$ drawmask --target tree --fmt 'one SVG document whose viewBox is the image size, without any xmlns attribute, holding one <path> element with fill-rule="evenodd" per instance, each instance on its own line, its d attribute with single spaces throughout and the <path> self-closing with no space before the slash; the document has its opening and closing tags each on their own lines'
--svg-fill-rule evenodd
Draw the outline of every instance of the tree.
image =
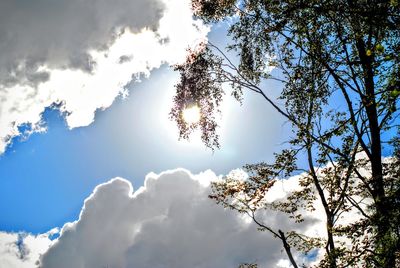
<svg viewBox="0 0 400 268">
<path fill-rule="evenodd" d="M 214 149 L 219 147 L 215 115 L 224 96 L 224 84 L 229 84 L 233 96 L 240 101 L 244 90 L 255 91 L 278 111 L 284 118 L 292 124 L 294 137 L 289 140 L 290 147 L 276 154 L 276 162 L 251 164 L 245 167 L 251 176 L 246 181 L 230 178 L 213 184 L 213 192 L 210 197 L 226 207 L 248 214 L 261 229 L 269 231 L 281 241 L 292 266 L 299 267 L 292 251 L 306 253 L 314 249 L 322 249 L 325 254 L 317 267 L 394 267 L 400 263 L 400 178 L 399 169 L 400 145 L 398 136 L 393 134 L 398 126 L 400 86 L 400 6 L 397 0 L 384 1 L 370 0 L 284 0 L 280 1 L 244 0 L 191 0 L 195 15 L 207 23 L 216 23 L 230 19 L 229 35 L 232 41 L 226 50 L 235 51 L 239 59 L 238 63 L 228 57 L 225 49 L 207 43 L 195 51 L 189 51 L 187 61 L 175 67 L 182 77 L 177 86 L 171 116 L 177 123 L 181 137 L 187 138 L 194 129 L 200 128 L 205 145 Z M 326 237 L 308 237 L 292 230 L 274 230 L 257 216 L 262 210 L 277 210 L 285 213 L 297 222 L 304 221 L 303 210 L 314 210 L 317 201 L 322 205 L 326 218 Z M 285 201 L 266 202 L 265 197 L 275 181 L 300 171 L 304 172 L 300 181 L 301 189 L 293 193 Z M 280 81 L 283 88 L 279 99 L 285 104 L 280 106 L 276 99 L 271 98 L 261 83 L 268 78 Z M 182 117 L 183 109 L 192 105 L 198 105 L 202 114 L 199 123 L 187 124 Z M 343 215 L 356 211 L 360 215 L 359 219 L 344 225 L 340 220 Z M 306 155 L 308 165 L 306 169 L 296 166 L 297 158 Z M 384 159 L 381 152 L 385 145 L 394 151 L 392 157 Z"/>
</svg>

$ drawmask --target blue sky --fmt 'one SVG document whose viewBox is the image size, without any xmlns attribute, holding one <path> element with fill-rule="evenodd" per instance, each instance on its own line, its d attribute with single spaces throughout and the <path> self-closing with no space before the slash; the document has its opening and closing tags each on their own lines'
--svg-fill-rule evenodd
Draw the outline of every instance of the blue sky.
<svg viewBox="0 0 400 268">
<path fill-rule="evenodd" d="M 126 87 L 129 92 L 128 98 L 117 97 L 111 107 L 103 110 L 97 110 L 94 122 L 88 126 L 70 129 L 63 115 L 56 109 L 47 108 L 42 114 L 47 129 L 45 133 L 34 133 L 28 137 L 15 137 L 3 155 L 0 156 L 0 212 L 3 216 L 0 220 L 0 230 L 9 231 L 25 231 L 35 233 L 42 233 L 54 227 L 61 227 L 66 222 L 76 220 L 84 201 L 96 185 L 117 176 L 129 179 L 136 189 L 142 185 L 146 174 L 150 172 L 159 172 L 180 167 L 186 168 L 195 173 L 209 169 L 218 174 L 225 174 L 248 163 L 271 160 L 273 152 L 281 148 L 290 127 L 282 119 L 261 97 L 251 93 L 246 93 L 242 106 L 229 96 L 224 103 L 220 131 L 222 147 L 214 152 L 205 147 L 195 135 L 190 141 L 178 140 L 177 127 L 168 118 L 174 92 L 174 85 L 179 79 L 178 75 L 167 63 L 158 68 L 153 70 L 148 77 L 142 75 L 141 81 L 129 83 Z M 213 43 L 223 45 L 226 28 L 222 25 L 214 28 L 208 36 Z M 280 87 L 279 83 L 272 81 L 265 85 L 273 95 L 278 95 Z"/>
<path fill-rule="evenodd" d="M 0 231 L 26 231 L 34 233 L 42 233 L 54 227 L 61 227 L 65 222 L 77 220 L 84 200 L 92 191 L 95 186 L 117 176 L 129 179 L 136 189 L 142 185 L 146 174 L 181 167 L 197 172 L 211 169 L 217 174 L 224 174 L 247 163 L 272 160 L 272 153 L 282 147 L 290 132 L 290 126 L 261 97 L 251 93 L 246 93 L 242 106 L 230 97 L 226 98 L 222 116 L 222 124 L 220 130 L 222 147 L 214 152 L 205 147 L 195 135 L 190 141 L 178 140 L 177 128 L 168 118 L 178 74 L 169 65 L 164 65 L 158 69 L 152 71 L 148 77 L 143 77 L 141 82 L 131 82 L 127 87 L 130 95 L 125 99 L 118 97 L 111 107 L 102 111 L 98 109 L 94 122 L 88 126 L 69 129 L 63 115 L 57 109 L 47 108 L 43 114 L 43 119 L 47 127 L 46 133 L 34 133 L 28 137 L 15 137 L 5 152 L 0 157 Z M 221 44 L 225 42 L 221 37 L 225 35 L 225 27 L 214 27 L 209 37 L 212 42 Z M 271 81 L 264 86 L 273 94 L 277 94 L 280 87 L 279 83 Z M 385 154 L 390 154 L 390 149 L 386 149 Z"/>
<path fill-rule="evenodd" d="M 281 146 L 284 134 L 283 121 L 279 121 L 279 115 L 258 96 L 251 94 L 247 95 L 242 106 L 228 97 L 222 117 L 223 123 L 220 129 L 222 146 L 220 150 L 213 152 L 208 149 L 194 136 L 191 141 L 179 141 L 175 124 L 167 119 L 174 92 L 174 84 L 179 77 L 168 66 L 164 65 L 142 81 L 130 84 L 128 99 L 118 98 L 110 108 L 96 113 L 95 121 L 89 126 L 69 130 L 62 115 L 57 110 L 47 109 L 43 115 L 48 129 L 46 133 L 34 133 L 26 139 L 17 137 L 1 157 L 0 166 L 0 212 L 3 216 L 0 220 L 0 229 L 7 231 L 26 231 L 36 233 L 44 232 L 56 226 L 61 227 L 65 222 L 76 220 L 84 200 L 91 192 L 96 185 L 114 177 L 119 176 L 129 179 L 136 189 L 143 184 L 144 177 L 148 173 L 183 167 L 195 172 L 211 169 L 218 174 L 226 174 L 231 170 L 252 162 L 271 160 L 272 152 Z M 271 89 L 280 86 L 271 82 Z"/>
<path fill-rule="evenodd" d="M 280 244 L 266 232 L 258 232 L 256 226 L 243 216 L 224 209 L 208 198 L 211 189 L 210 182 L 220 179 L 219 175 L 247 176 L 239 168 L 246 164 L 273 160 L 273 153 L 285 147 L 292 128 L 262 97 L 251 92 L 245 92 L 242 106 L 228 94 L 223 102 L 219 130 L 221 148 L 213 152 L 205 147 L 196 133 L 188 140 L 179 140 L 177 127 L 168 117 L 179 76 L 171 66 L 184 61 L 188 48 L 195 50 L 208 40 L 222 48 L 228 41 L 226 35 L 227 24 L 208 26 L 193 17 L 189 0 L 63 0 L 55 1 L 39 0 L 33 4 L 28 1 L 6 1 L 0 4 L 0 130 L 0 267 L 11 268 L 47 268 L 149 267 L 200 268 L 217 267 L 221 268 L 236 267 L 241 263 L 256 262 L 262 267 L 289 267 Z M 283 198 L 299 187 L 299 176 L 294 176 L 276 183 L 270 192 L 272 200 Z M 316 237 L 323 237 L 324 224 L 318 207 L 313 215 L 305 215 L 306 220 L 299 228 Z M 293 229 L 293 221 L 273 211 L 264 216 L 272 228 Z M 278 97 L 282 86 L 274 80 L 261 84 L 269 96 Z M 339 99 L 330 105 L 343 105 Z M 383 155 L 390 155 L 390 148 L 386 148 Z M 296 254 L 297 260 L 305 257 L 301 254 Z"/>
</svg>

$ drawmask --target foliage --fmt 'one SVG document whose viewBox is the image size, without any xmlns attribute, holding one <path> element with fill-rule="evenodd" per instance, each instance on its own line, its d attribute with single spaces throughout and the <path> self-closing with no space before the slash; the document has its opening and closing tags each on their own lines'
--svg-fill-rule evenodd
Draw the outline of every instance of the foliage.
<svg viewBox="0 0 400 268">
<path fill-rule="evenodd" d="M 181 137 L 186 138 L 195 128 L 200 127 L 204 143 L 211 148 L 219 147 L 215 116 L 225 93 L 225 84 L 229 84 L 233 96 L 240 101 L 244 90 L 256 92 L 293 126 L 293 136 L 290 141 L 290 148 L 277 154 L 273 164 L 262 163 L 245 166 L 250 175 L 247 181 L 231 178 L 213 184 L 213 192 L 210 197 L 227 207 L 249 215 L 262 230 L 267 230 L 280 240 L 293 267 L 300 267 L 292 251 L 306 253 L 315 248 L 325 252 L 317 267 L 394 267 L 399 264 L 400 244 L 400 167 L 400 143 L 397 135 L 388 144 L 395 151 L 390 159 L 382 160 L 382 149 L 389 141 L 383 138 L 393 132 L 398 125 L 400 88 L 400 6 L 398 1 L 356 0 L 273 0 L 269 1 L 253 0 L 192 0 L 193 9 L 197 17 L 208 23 L 216 23 L 229 20 L 229 32 L 232 42 L 226 49 L 237 52 L 238 63 L 228 57 L 226 51 L 209 43 L 197 51 L 189 51 L 188 59 L 184 64 L 176 66 L 181 75 L 171 115 L 178 125 Z M 322 205 L 326 220 L 326 237 L 308 237 L 293 230 L 275 230 L 256 215 L 259 210 L 273 210 L 285 213 L 297 223 L 304 221 L 303 211 L 314 211 L 317 202 Z M 300 180 L 300 189 L 279 202 L 267 202 L 265 197 L 275 181 L 300 171 L 304 172 Z M 190 103 L 196 103 L 202 111 L 202 117 L 199 123 L 188 125 L 182 119 L 182 111 Z M 285 105 L 278 105 L 276 100 L 270 97 L 262 82 L 268 79 L 280 80 L 282 87 L 280 99 Z M 296 166 L 297 158 L 305 154 L 308 165 L 306 170 Z M 356 212 L 360 217 L 349 223 L 340 220 L 350 213 Z"/>
</svg>

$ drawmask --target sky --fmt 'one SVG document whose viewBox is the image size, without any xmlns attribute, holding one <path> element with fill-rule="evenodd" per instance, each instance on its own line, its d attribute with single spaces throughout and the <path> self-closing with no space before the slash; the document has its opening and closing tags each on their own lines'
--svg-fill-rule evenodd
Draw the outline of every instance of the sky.
<svg viewBox="0 0 400 268">
<path fill-rule="evenodd" d="M 278 242 L 266 233 L 260 233 L 246 217 L 223 209 L 208 198 L 211 181 L 217 180 L 248 163 L 273 160 L 273 152 L 281 149 L 291 132 L 290 126 L 258 95 L 245 93 L 242 105 L 229 97 L 223 102 L 220 123 L 221 148 L 213 152 L 202 144 L 198 135 L 194 134 L 189 141 L 178 139 L 177 126 L 168 119 L 178 75 L 171 66 L 184 61 L 187 48 L 197 48 L 202 41 L 210 40 L 215 44 L 224 45 L 227 25 L 206 25 L 193 18 L 188 0 L 69 0 L 47 1 L 2 0 L 0 6 L 0 137 L 0 268 L 49 267 L 176 267 L 236 267 L 243 262 L 258 262 L 261 267 L 289 267 Z M 297 185 L 298 176 L 277 184 L 273 198 L 282 198 Z M 290 222 L 280 214 L 267 215 L 272 226 L 289 226 Z M 314 233 L 320 231 L 318 219 L 311 218 L 299 227 Z M 271 80 L 264 85 L 270 95 L 278 96 L 281 85 Z"/>
</svg>

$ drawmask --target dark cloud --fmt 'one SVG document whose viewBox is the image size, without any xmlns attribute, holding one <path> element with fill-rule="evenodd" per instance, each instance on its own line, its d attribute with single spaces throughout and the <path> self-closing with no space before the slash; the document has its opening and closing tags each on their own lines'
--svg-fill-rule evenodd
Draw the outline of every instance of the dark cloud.
<svg viewBox="0 0 400 268">
<path fill-rule="evenodd" d="M 87 52 L 92 49 L 98 50 L 105 49 L 112 43 L 122 29 L 126 27 L 135 32 L 145 28 L 156 29 L 164 9 L 163 3 L 158 0 L 53 0 L 39 0 L 35 1 L 23 0 L 2 0 L 0 4 L 0 86 L 10 86 L 17 83 L 34 85 L 47 80 L 49 74 L 37 68 L 44 64 L 50 68 L 77 68 L 90 72 L 96 64 Z"/>
</svg>

